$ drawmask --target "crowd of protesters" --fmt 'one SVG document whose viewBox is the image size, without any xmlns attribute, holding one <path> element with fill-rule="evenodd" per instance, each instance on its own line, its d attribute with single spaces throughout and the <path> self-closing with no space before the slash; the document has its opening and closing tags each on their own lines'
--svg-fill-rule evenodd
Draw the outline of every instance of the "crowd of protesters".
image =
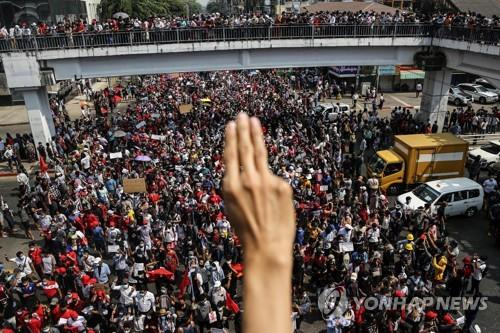
<svg viewBox="0 0 500 333">
<path fill-rule="evenodd" d="M 320 77 L 311 85 L 301 81 L 300 76 L 279 74 L 275 71 L 227 72 L 141 77 L 127 85 L 88 93 L 95 113 L 82 104 L 82 117 L 72 122 L 68 120 L 62 105 L 55 101 L 51 104 L 58 133 L 48 145 L 37 143 L 36 150 L 40 157 L 40 170 L 32 179 L 19 169 L 19 199 L 17 207 L 10 207 L 2 200 L 3 233 L 12 232 L 18 223 L 33 240 L 33 231 L 39 231 L 44 241 L 30 243 L 28 250 L 20 249 L 14 258 L 4 258 L 15 265 L 11 271 L 2 266 L 0 290 L 1 332 L 195 332 L 241 330 L 241 278 L 245 273 L 240 242 L 225 214 L 221 188 L 225 165 L 222 159 L 224 125 L 242 110 L 261 119 L 271 170 L 293 187 L 297 229 L 293 255 L 293 327 L 300 332 L 302 322 L 318 310 L 315 300 L 324 290 L 335 287 L 351 300 L 355 297 L 423 297 L 480 295 L 480 283 L 487 270 L 487 257 L 476 255 L 458 260 L 459 250 L 457 242 L 447 239 L 444 206 L 433 212 L 428 205 L 412 211 L 407 204 L 392 206 L 374 178 L 367 179 L 362 173 L 363 158 L 369 149 L 390 146 L 392 134 L 427 132 L 429 125 L 419 123 L 408 110 L 396 107 L 389 120 L 379 117 L 376 110 L 355 111 L 334 117 L 318 114 L 313 106 L 326 97 L 332 86 Z M 368 310 L 364 305 L 349 301 L 344 312 L 321 310 L 328 332 L 457 332 L 461 330 L 453 313 L 422 306 L 403 305 L 393 310 Z M 478 311 L 470 311 L 464 319 L 466 332 Z M 489 198 L 500 198 L 494 185 Z M 136 189 L 131 189 L 130 179 L 135 180 Z M 345 243 L 352 243 L 352 250 L 345 249 Z"/>
<path fill-rule="evenodd" d="M 499 119 L 500 114 L 497 106 L 493 106 L 490 113 L 483 107 L 475 111 L 470 105 L 465 108 L 461 107 L 452 111 L 447 113 L 445 117 L 444 127 L 454 134 L 489 134 L 496 133 L 498 129 Z"/>
<path fill-rule="evenodd" d="M 500 25 L 500 21 L 497 16 L 489 17 L 474 12 L 464 13 L 439 13 L 432 15 L 416 14 L 412 12 L 402 12 L 398 10 L 394 14 L 369 11 L 350 12 L 344 11 L 309 13 L 310 12 L 296 13 L 286 12 L 273 16 L 262 13 L 252 13 L 226 16 L 218 13 L 208 14 L 197 14 L 190 17 L 163 17 L 137 18 L 119 17 L 103 20 L 87 20 L 83 18 L 73 20 L 67 19 L 55 23 L 43 22 L 20 22 L 10 27 L 0 27 L 0 49 L 23 48 L 34 48 L 29 39 L 42 36 L 71 36 L 77 38 L 64 43 L 59 40 L 57 46 L 64 47 L 70 44 L 85 46 L 97 42 L 93 39 L 80 40 L 81 34 L 90 34 L 128 32 L 141 32 L 146 33 L 135 36 L 131 36 L 132 40 L 151 41 L 179 40 L 180 36 L 168 31 L 195 29 L 209 31 L 215 28 L 232 28 L 232 34 L 224 37 L 231 38 L 258 37 L 260 33 L 267 37 L 267 30 L 256 30 L 249 37 L 248 32 L 237 30 L 244 27 L 299 26 L 340 26 L 344 25 L 381 26 L 428 23 L 447 28 L 455 27 L 471 29 L 477 31 L 484 29 L 497 30 Z M 180 37 L 190 39 L 194 39 L 222 37 L 215 34 L 208 35 L 202 34 L 193 34 Z M 98 43 L 108 42 L 109 44 L 131 42 L 131 39 L 109 38 Z M 498 42 L 498 34 L 479 37 L 492 42 Z M 38 40 L 41 44 L 36 46 L 44 48 L 43 40 Z M 303 30 L 304 35 L 310 34 L 310 30 Z M 286 34 L 285 30 L 280 30 L 278 34 Z M 341 31 L 342 34 L 350 34 L 350 31 Z M 460 36 L 471 37 L 459 32 Z M 301 31 L 289 32 L 295 35 Z M 15 45 L 11 44 L 15 40 L 19 40 Z M 317 33 L 321 34 L 322 30 L 318 28 Z M 442 31 L 441 36 L 447 31 Z"/>
</svg>

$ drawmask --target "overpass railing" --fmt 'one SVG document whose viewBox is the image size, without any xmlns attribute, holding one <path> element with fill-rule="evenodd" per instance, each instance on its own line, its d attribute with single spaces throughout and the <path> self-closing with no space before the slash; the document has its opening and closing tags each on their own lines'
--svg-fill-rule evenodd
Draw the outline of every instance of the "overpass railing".
<svg viewBox="0 0 500 333">
<path fill-rule="evenodd" d="M 500 30 L 496 29 L 473 29 L 465 27 L 436 27 L 433 36 L 440 39 L 448 39 L 471 42 L 484 43 L 495 45 L 500 44 Z"/>
<path fill-rule="evenodd" d="M 344 38 L 395 37 L 414 37 L 419 38 L 430 37 L 447 38 L 471 41 L 485 41 L 489 43 L 499 43 L 500 30 L 474 30 L 456 27 L 450 28 L 437 27 L 430 24 L 385 24 L 381 25 L 285 25 L 208 28 L 187 28 L 141 30 L 118 32 L 74 33 L 39 36 L 27 36 L 16 38 L 0 39 L 0 52 L 8 52 L 44 50 L 67 48 L 85 48 L 134 45 L 188 43 L 199 42 L 291 39 Z"/>
<path fill-rule="evenodd" d="M 261 26 L 209 28 L 196 28 L 154 29 L 149 31 L 137 30 L 121 32 L 75 33 L 38 36 L 28 36 L 6 39 L 0 39 L 0 52 L 7 52 L 56 49 L 65 48 L 82 48 L 135 45 L 224 41 L 251 40 L 289 39 L 340 38 L 377 37 L 430 37 L 432 32 L 432 26 L 424 24 L 402 24 L 400 25 L 315 25 Z"/>
</svg>

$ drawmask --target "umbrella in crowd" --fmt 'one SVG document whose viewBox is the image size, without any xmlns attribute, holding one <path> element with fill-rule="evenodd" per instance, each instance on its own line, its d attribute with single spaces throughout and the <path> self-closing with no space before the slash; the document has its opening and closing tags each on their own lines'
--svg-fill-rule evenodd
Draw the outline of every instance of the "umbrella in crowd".
<svg viewBox="0 0 500 333">
<path fill-rule="evenodd" d="M 117 12 L 113 14 L 113 18 L 116 19 L 121 19 L 119 18 L 124 19 L 129 18 L 129 15 L 127 13 L 121 12 Z"/>
<path fill-rule="evenodd" d="M 152 161 L 151 160 L 151 158 L 149 156 L 145 155 L 140 155 L 135 158 L 135 161 L 148 162 Z"/>
</svg>

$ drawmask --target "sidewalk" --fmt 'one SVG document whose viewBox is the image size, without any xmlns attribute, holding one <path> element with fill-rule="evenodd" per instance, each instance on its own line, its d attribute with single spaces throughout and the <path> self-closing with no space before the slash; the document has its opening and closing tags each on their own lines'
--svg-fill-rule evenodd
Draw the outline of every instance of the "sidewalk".
<svg viewBox="0 0 500 333">
<path fill-rule="evenodd" d="M 81 112 L 80 103 L 87 101 L 85 95 L 77 95 L 72 99 L 65 104 L 69 116 L 72 121 L 81 117 Z M 99 81 L 92 84 L 92 91 L 100 91 L 105 89 L 108 85 L 108 81 Z M 89 109 L 93 109 L 93 103 L 88 102 Z"/>
<path fill-rule="evenodd" d="M 8 166 L 8 162 L 3 161 L 1 162 L 0 163 L 0 177 L 13 177 L 17 176 L 17 174 L 15 166 L 13 166 L 13 170 L 11 171 Z M 22 163 L 24 167 L 28 173 L 28 175 L 32 175 L 33 174 L 37 171 L 39 170 L 39 165 L 38 161 L 32 162 L 22 161 Z"/>
<path fill-rule="evenodd" d="M 25 105 L 15 105 L 13 106 L 6 106 L 0 107 L 0 137 L 5 137 L 6 133 L 13 135 L 16 133 L 31 133 L 27 111 Z M 80 106 L 80 102 L 86 100 L 85 95 L 77 95 L 66 103 L 65 105 L 71 120 L 78 119 L 81 115 Z M 0 177 L 12 177 L 17 175 L 16 168 L 12 171 L 8 168 L 8 163 L 3 161 L 4 162 L 0 162 Z M 23 165 L 30 175 L 39 170 L 38 161 L 32 162 L 22 161 Z M 107 81 L 98 81 L 91 86 L 94 91 L 99 91 L 105 89 L 108 85 Z M 92 103 L 89 103 L 89 107 L 93 108 Z"/>
<path fill-rule="evenodd" d="M 15 105 L 11 106 L 0 106 L 0 127 L 5 127 L 25 125 L 29 125 L 29 121 L 27 111 L 25 105 Z M 86 99 L 84 95 L 77 95 L 65 104 L 72 119 L 79 117 L 80 113 L 80 101 L 84 100 Z M 108 85 L 107 81 L 98 81 L 91 86 L 94 91 L 99 91 L 105 89 Z M 13 129 L 9 133 L 16 133 Z"/>
</svg>

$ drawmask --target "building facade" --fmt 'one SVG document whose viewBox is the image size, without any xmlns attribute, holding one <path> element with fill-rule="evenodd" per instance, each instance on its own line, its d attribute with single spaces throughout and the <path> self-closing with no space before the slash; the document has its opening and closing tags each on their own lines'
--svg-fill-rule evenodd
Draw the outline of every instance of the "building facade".
<svg viewBox="0 0 500 333">
<path fill-rule="evenodd" d="M 9 27 L 16 24 L 28 23 L 26 24 L 35 23 L 40 21 L 54 23 L 62 20 L 66 17 L 71 19 L 80 18 L 93 19 L 98 17 L 97 8 L 101 0 L 4 0 L 0 2 L 0 24 Z"/>
</svg>

